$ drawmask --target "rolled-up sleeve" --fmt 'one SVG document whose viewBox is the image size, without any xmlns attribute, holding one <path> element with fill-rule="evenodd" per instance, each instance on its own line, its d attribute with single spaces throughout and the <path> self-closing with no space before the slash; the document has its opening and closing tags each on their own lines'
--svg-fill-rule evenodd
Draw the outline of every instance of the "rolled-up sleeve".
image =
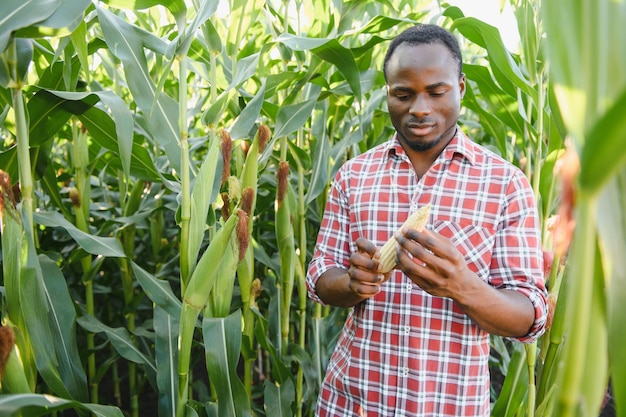
<svg viewBox="0 0 626 417">
<path fill-rule="evenodd" d="M 494 287 L 515 290 L 525 295 L 533 304 L 535 317 L 534 322 L 526 336 L 510 339 L 529 344 L 537 339 L 544 333 L 547 316 L 547 293 L 543 273 L 543 253 L 541 239 L 541 231 L 536 203 L 530 186 L 525 176 L 517 175 L 512 178 L 507 194 L 507 199 L 500 224 L 501 226 L 496 233 L 491 265 L 491 269 L 489 281 Z"/>
<path fill-rule="evenodd" d="M 306 279 L 308 294 L 311 299 L 319 303 L 324 304 L 317 295 L 316 286 L 318 280 L 323 273 L 333 268 L 349 268 L 350 245 L 348 197 L 345 191 L 345 182 L 343 176 L 344 170 L 340 170 L 337 174 L 329 193 L 313 256 L 309 266 Z"/>
</svg>

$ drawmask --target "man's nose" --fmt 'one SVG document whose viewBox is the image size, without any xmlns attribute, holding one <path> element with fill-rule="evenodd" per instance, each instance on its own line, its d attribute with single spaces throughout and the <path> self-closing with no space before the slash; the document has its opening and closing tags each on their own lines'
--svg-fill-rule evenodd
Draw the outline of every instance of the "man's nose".
<svg viewBox="0 0 626 417">
<path fill-rule="evenodd" d="M 431 110 L 430 101 L 426 95 L 422 94 L 417 94 L 414 99 L 409 111 L 410 113 L 418 116 L 423 115 L 429 114 Z"/>
</svg>

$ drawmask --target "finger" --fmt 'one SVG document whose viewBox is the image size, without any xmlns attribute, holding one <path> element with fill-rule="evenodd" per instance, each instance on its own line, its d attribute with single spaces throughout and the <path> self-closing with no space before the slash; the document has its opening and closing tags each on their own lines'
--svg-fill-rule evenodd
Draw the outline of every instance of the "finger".
<svg viewBox="0 0 626 417">
<path fill-rule="evenodd" d="M 351 291 L 358 295 L 362 297 L 370 297 L 375 295 L 379 293 L 381 289 L 379 285 L 377 284 L 368 283 L 355 280 L 350 280 L 348 285 Z"/>
<path fill-rule="evenodd" d="M 355 242 L 356 245 L 359 252 L 367 253 L 368 254 L 373 258 L 376 253 L 377 253 L 378 249 L 376 245 L 374 243 L 367 239 L 362 237 L 359 237 Z"/>
<path fill-rule="evenodd" d="M 360 266 L 358 262 L 352 263 L 352 259 L 359 256 L 352 255 L 351 260 L 351 265 L 348 270 L 348 274 L 351 281 L 355 281 L 367 284 L 378 284 L 384 281 L 384 275 L 379 273 L 378 272 L 378 267 L 377 262 L 372 260 L 368 258 L 363 257 L 366 261 L 364 266 Z"/>
<path fill-rule="evenodd" d="M 417 232 L 413 230 L 407 229 L 404 235 L 407 239 L 413 240 L 419 243 L 430 254 L 432 254 L 438 258 L 453 260 L 458 257 L 458 251 L 450 240 L 430 230 L 425 230 L 422 232 Z"/>
<path fill-rule="evenodd" d="M 353 267 L 367 271 L 374 272 L 378 269 L 378 261 L 371 258 L 369 254 L 362 252 L 353 252 L 349 258 L 350 264 Z"/>
</svg>

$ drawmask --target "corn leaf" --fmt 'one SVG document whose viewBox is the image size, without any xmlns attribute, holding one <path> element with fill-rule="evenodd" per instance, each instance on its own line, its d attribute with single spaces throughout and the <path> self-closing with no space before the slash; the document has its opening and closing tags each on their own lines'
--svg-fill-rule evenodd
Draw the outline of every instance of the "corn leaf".
<svg viewBox="0 0 626 417">
<path fill-rule="evenodd" d="M 274 139 L 289 135 L 302 127 L 308 120 L 314 108 L 317 101 L 317 97 L 314 97 L 304 102 L 291 105 L 282 106 L 279 110 L 276 119 L 276 126 L 274 132 Z"/>
<path fill-rule="evenodd" d="M 254 97 L 248 102 L 246 106 L 241 112 L 233 124 L 232 128 L 230 130 L 230 135 L 232 140 L 240 139 L 248 136 L 261 112 L 265 93 L 265 82 L 264 82 Z"/>
<path fill-rule="evenodd" d="M 15 325 L 20 326 L 23 322 L 19 296 L 20 288 L 20 276 L 22 247 L 25 243 L 24 232 L 22 225 L 21 217 L 8 196 L 8 190 L 5 190 L 3 186 L 0 186 L 1 199 L 4 203 L 0 207 L 0 226 L 2 257 L 2 267 L 5 303 L 7 303 L 3 305 L 7 308 L 9 317 Z"/>
<path fill-rule="evenodd" d="M 597 192 L 626 165 L 626 146 L 624 146 L 624 138 L 626 138 L 626 117 L 624 117 L 624 109 L 626 109 L 626 88 L 621 95 L 594 125 L 586 136 L 585 143 L 582 151 L 580 181 L 582 187 L 591 192 Z"/>
<path fill-rule="evenodd" d="M 325 61 L 335 65 L 336 67 L 343 76 L 350 87 L 352 92 L 359 101 L 361 97 L 361 80 L 360 71 L 351 50 L 344 47 L 335 39 L 323 39 L 299 37 L 286 33 L 279 36 L 277 40 L 294 50 L 300 51 L 309 50 L 314 54 Z"/>
<path fill-rule="evenodd" d="M 131 264 L 135 277 L 145 293 L 156 306 L 165 311 L 170 315 L 178 319 L 180 317 L 181 307 L 181 302 L 174 294 L 168 281 L 167 280 L 159 279 L 146 271 L 134 262 L 131 262 Z"/>
<path fill-rule="evenodd" d="M 42 225 L 50 227 L 60 227 L 66 230 L 71 237 L 87 252 L 94 255 L 100 255 L 108 257 L 125 257 L 123 249 L 117 239 L 113 238 L 96 236 L 85 233 L 69 222 L 58 212 L 39 212 L 33 214 L 35 221 Z"/>
<path fill-rule="evenodd" d="M 240 353 L 241 335 L 241 311 L 238 310 L 226 318 L 204 318 L 202 326 L 206 357 L 207 369 L 216 390 L 219 410 L 219 415 L 238 416 L 236 417 L 250 416 L 250 406 L 244 386 L 237 376 L 237 365 Z"/>
<path fill-rule="evenodd" d="M 70 296 L 65 278 L 56 263 L 44 255 L 39 255 L 39 263 L 42 270 L 40 284 L 42 284 L 48 306 L 48 313 L 47 317 L 52 334 L 52 338 L 44 349 L 49 349 L 50 343 L 54 348 L 58 361 L 58 370 L 62 380 L 72 394 L 72 398 L 82 401 L 87 400 L 87 379 L 80 358 L 76 336 L 76 312 Z M 42 347 L 34 346 L 35 350 Z M 42 277 L 45 270 L 45 279 Z"/>
<path fill-rule="evenodd" d="M 82 93 L 58 91 L 48 91 L 48 93 L 56 96 L 64 100 L 73 101 L 81 101 L 90 96 L 95 95 L 110 111 L 115 122 L 115 128 L 119 150 L 119 154 L 124 172 L 127 178 L 130 172 L 130 163 L 133 140 L 133 120 L 132 115 L 126 104 L 121 98 L 109 91 Z"/>
<path fill-rule="evenodd" d="M 193 186 L 191 198 L 191 214 L 189 228 L 189 235 L 187 259 L 188 265 L 188 271 L 193 271 L 195 267 L 201 244 L 205 234 L 208 213 L 211 205 L 215 200 L 220 187 L 221 176 L 223 163 L 220 153 L 219 139 L 213 138 L 212 142 L 196 178 Z"/>
<path fill-rule="evenodd" d="M 77 319 L 77 322 L 84 328 L 90 332 L 95 333 L 104 333 L 115 349 L 120 355 L 128 360 L 138 364 L 143 365 L 148 373 L 155 375 L 157 370 L 153 360 L 147 356 L 137 348 L 133 342 L 129 333 L 126 328 L 112 328 L 104 324 L 94 317 L 86 314 Z"/>
<path fill-rule="evenodd" d="M 141 10 L 153 7 L 158 5 L 162 5 L 172 12 L 172 14 L 182 13 L 186 11 L 186 6 L 184 0 L 133 0 L 131 3 L 127 0 L 104 0 L 103 2 L 114 7 L 135 10 Z"/>
<path fill-rule="evenodd" d="M 80 114 L 86 111 L 92 106 L 96 104 L 99 100 L 96 95 L 88 95 L 81 99 L 68 101 L 46 90 L 40 90 L 33 95 L 28 102 L 29 128 L 30 146 L 38 146 L 50 140 L 67 122 L 73 114 Z"/>
<path fill-rule="evenodd" d="M 248 32 L 257 20 L 260 13 L 263 7 L 264 0 L 231 0 L 230 3 L 231 8 L 229 16 L 230 20 L 227 26 L 227 33 L 225 37 L 226 43 L 225 47 L 226 53 L 230 56 L 236 56 L 239 51 L 241 46 L 239 42 Z"/>
<path fill-rule="evenodd" d="M 117 140 L 115 123 L 107 113 L 100 109 L 93 107 L 83 113 L 78 115 L 78 117 L 88 130 L 97 145 L 115 153 L 119 151 Z M 156 181 L 163 180 L 154 164 L 154 159 L 149 153 L 147 149 L 138 143 L 133 143 L 130 155 L 130 173 L 144 179 Z M 121 162 L 115 163 L 115 158 L 111 163 L 113 166 L 121 168 Z"/>
<path fill-rule="evenodd" d="M 91 2 L 90 0 L 57 0 L 58 5 L 53 9 L 53 13 L 43 20 L 18 30 L 17 29 L 16 36 L 23 37 L 37 38 L 47 36 L 58 36 L 56 37 L 66 36 L 73 32 L 76 28 L 83 20 L 85 11 Z M 35 8 L 44 7 L 38 4 Z"/>
<path fill-rule="evenodd" d="M 600 197 L 598 211 L 598 227 L 600 246 L 604 270 L 607 301 L 607 319 L 609 332 L 608 341 L 608 348 L 614 399 L 617 406 L 617 415 L 621 417 L 626 416 L 626 355 L 624 355 L 624 346 L 626 346 L 626 334 L 623 330 L 623 326 L 626 321 L 626 269 L 626 260 L 624 256 L 626 252 L 626 170 L 622 170 L 619 175 L 612 179 Z"/>
<path fill-rule="evenodd" d="M 526 356 L 524 348 L 517 345 L 512 355 L 501 392 L 493 407 L 492 415 L 503 417 L 513 417 L 517 416 L 522 405 L 525 400 L 528 390 L 528 374 L 526 371 Z"/>
<path fill-rule="evenodd" d="M 46 19 L 53 14 L 56 9 L 60 4 L 60 0 L 9 0 L 0 2 L 0 53 L 4 51 L 8 44 L 13 32 L 20 28 L 27 27 Z"/>
<path fill-rule="evenodd" d="M 318 197 L 325 190 L 328 183 L 329 173 L 328 167 L 330 158 L 331 144 L 327 134 L 325 130 L 326 126 L 325 122 L 327 111 L 325 106 L 321 111 L 320 120 L 325 120 L 321 123 L 314 123 L 312 128 L 313 132 L 312 137 L 316 138 L 311 149 L 312 169 L 309 186 L 306 193 L 305 204 L 308 205 Z"/>
<path fill-rule="evenodd" d="M 151 77 L 144 51 L 144 47 L 154 50 L 162 54 L 166 54 L 166 44 L 155 36 L 132 25 L 97 5 L 98 18 L 111 52 L 117 56 L 124 64 L 127 85 L 130 89 L 139 108 L 144 112 L 150 131 L 163 148 L 171 165 L 179 172 L 181 157 L 178 142 L 179 137 L 177 117 L 178 113 L 178 104 L 164 93 L 157 94 L 156 87 Z"/>
<path fill-rule="evenodd" d="M 498 29 L 493 26 L 472 17 L 459 17 L 453 23 L 450 29 L 457 29 L 465 37 L 474 43 L 486 49 L 489 62 L 495 78 L 503 89 L 510 95 L 515 97 L 517 94 L 514 87 L 518 88 L 532 98 L 533 102 L 537 103 L 537 92 L 529 84 L 519 66 L 514 60 L 504 45 Z"/>
<path fill-rule="evenodd" d="M 292 381 L 288 380 L 279 385 L 266 380 L 264 384 L 264 398 L 267 415 L 278 417 L 289 417 L 295 414 L 291 405 L 295 403 L 295 388 Z"/>
<path fill-rule="evenodd" d="M 157 376 L 159 416 L 164 417 L 168 416 L 173 417 L 176 415 L 176 408 L 175 401 L 177 397 L 178 389 L 177 364 L 177 337 L 179 330 L 179 315 L 173 315 L 156 305 L 154 312 L 154 330 L 156 335 L 155 346 L 155 363 L 158 370 Z"/>
<path fill-rule="evenodd" d="M 51 292 L 55 285 L 43 277 L 42 267 L 36 254 L 36 250 L 32 236 L 26 224 L 27 246 L 24 263 L 20 272 L 20 279 L 19 298 L 26 329 L 34 352 L 36 365 L 39 372 L 44 380 L 56 394 L 68 398 L 81 400 L 86 398 L 86 386 L 84 374 L 74 375 L 71 371 L 73 367 L 73 356 L 67 349 L 72 349 L 70 342 L 57 353 L 56 338 L 64 338 L 65 332 L 59 327 L 72 322 L 64 323 L 65 318 L 61 316 L 52 300 L 56 295 Z M 51 280 L 56 281 L 56 273 Z M 66 298 L 60 293 L 61 298 Z"/>
<path fill-rule="evenodd" d="M 11 416 L 18 415 L 28 417 L 46 416 L 53 412 L 60 411 L 68 409 L 83 410 L 89 411 L 98 417 L 123 417 L 124 415 L 118 407 L 84 403 L 42 394 L 14 394 L 12 395 L 0 395 L 0 415 L 7 416 Z"/>
</svg>

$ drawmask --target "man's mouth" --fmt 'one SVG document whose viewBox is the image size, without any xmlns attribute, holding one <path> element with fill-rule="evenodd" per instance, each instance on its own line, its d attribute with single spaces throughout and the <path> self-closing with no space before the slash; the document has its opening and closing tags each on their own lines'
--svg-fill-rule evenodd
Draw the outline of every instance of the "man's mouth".
<svg viewBox="0 0 626 417">
<path fill-rule="evenodd" d="M 429 133 L 433 130 L 435 125 L 431 123 L 411 123 L 407 125 L 407 126 L 413 135 L 418 136 L 423 136 Z"/>
</svg>

